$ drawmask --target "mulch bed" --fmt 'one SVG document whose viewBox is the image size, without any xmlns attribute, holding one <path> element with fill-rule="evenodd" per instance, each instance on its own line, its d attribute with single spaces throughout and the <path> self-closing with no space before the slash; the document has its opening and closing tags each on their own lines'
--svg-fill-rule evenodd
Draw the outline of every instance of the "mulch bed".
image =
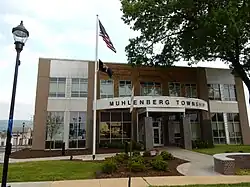
<svg viewBox="0 0 250 187">
<path fill-rule="evenodd" d="M 11 153 L 10 158 L 18 159 L 35 158 L 51 157 L 62 156 L 62 151 L 60 150 L 38 150 L 24 149 L 22 150 L 21 150 Z M 69 156 L 84 155 L 91 155 L 93 151 L 86 149 L 82 150 L 66 150 L 65 152 L 65 156 Z M 117 153 L 123 152 L 125 150 L 121 149 L 105 148 L 100 148 L 95 152 L 98 154 Z"/>
<path fill-rule="evenodd" d="M 176 158 L 174 160 L 170 160 L 168 161 L 169 169 L 168 171 L 160 171 L 154 170 L 151 168 L 147 168 L 147 170 L 142 172 L 131 172 L 131 177 L 143 177 L 162 176 L 184 176 L 178 172 L 176 168 L 180 165 L 184 163 L 187 163 L 188 161 L 183 160 Z M 106 174 L 101 172 L 97 172 L 96 174 L 96 178 L 100 179 L 101 178 L 125 178 L 129 176 L 129 170 L 127 166 L 128 165 L 121 165 L 115 173 L 111 174 Z"/>
</svg>

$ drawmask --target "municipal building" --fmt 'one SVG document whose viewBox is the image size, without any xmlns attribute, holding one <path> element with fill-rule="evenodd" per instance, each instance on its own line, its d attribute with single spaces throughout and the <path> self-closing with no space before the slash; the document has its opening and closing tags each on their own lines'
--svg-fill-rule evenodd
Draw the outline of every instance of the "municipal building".
<svg viewBox="0 0 250 187">
<path fill-rule="evenodd" d="M 179 146 L 191 150 L 193 140 L 201 140 L 218 144 L 250 144 L 250 133 L 243 84 L 240 78 L 233 75 L 229 69 L 221 69 L 197 67 L 170 67 L 166 68 L 144 67 L 133 67 L 127 64 L 115 63 L 105 63 L 113 72 L 112 79 L 102 72 L 98 72 L 97 83 L 97 99 L 96 108 L 97 112 L 96 143 L 97 147 L 104 144 L 123 143 L 132 137 L 135 141 L 143 143 L 147 149 L 164 146 Z M 61 149 L 64 142 L 66 149 L 92 149 L 93 127 L 94 62 L 85 60 L 72 60 L 40 58 L 38 70 L 32 150 Z M 55 117 L 57 129 L 52 138 L 47 122 L 48 116 Z M 131 102 L 132 85 L 134 85 L 134 98 Z M 130 113 L 131 104 L 134 110 Z"/>
</svg>

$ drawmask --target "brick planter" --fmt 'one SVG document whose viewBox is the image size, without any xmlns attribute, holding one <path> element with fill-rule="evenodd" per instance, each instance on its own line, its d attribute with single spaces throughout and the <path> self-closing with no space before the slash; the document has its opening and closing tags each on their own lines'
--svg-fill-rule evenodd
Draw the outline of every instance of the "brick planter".
<svg viewBox="0 0 250 187">
<path fill-rule="evenodd" d="M 216 154 L 213 156 L 214 160 L 214 170 L 219 173 L 226 175 L 234 175 L 237 170 L 240 169 L 250 169 L 250 162 L 249 164 L 250 158 L 250 153 L 223 153 L 221 154 Z"/>
</svg>

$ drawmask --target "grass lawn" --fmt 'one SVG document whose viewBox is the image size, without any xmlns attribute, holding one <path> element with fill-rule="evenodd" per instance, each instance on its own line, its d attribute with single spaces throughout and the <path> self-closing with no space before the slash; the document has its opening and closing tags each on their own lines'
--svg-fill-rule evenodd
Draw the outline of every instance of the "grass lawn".
<svg viewBox="0 0 250 187">
<path fill-rule="evenodd" d="M 216 184 L 210 185 L 212 184 L 208 185 L 192 185 L 176 186 L 160 186 L 163 187 L 250 187 L 250 183 L 240 183 L 238 184 Z M 153 187 L 155 186 L 150 186 Z"/>
<path fill-rule="evenodd" d="M 100 163 L 95 162 L 69 161 L 37 161 L 35 162 L 14 163 L 9 165 L 8 180 L 10 182 L 16 182 L 39 181 L 47 181 L 64 180 L 68 180 L 85 179 L 94 178 L 95 174 L 95 172 L 101 169 L 102 164 Z M 2 164 L 0 169 L 0 173 L 2 176 Z"/>
<path fill-rule="evenodd" d="M 212 155 L 219 153 L 232 152 L 239 152 L 241 151 L 245 153 L 250 153 L 250 146 L 246 145 L 215 145 L 215 147 L 214 148 L 202 149 L 193 149 L 193 151 L 202 153 Z"/>
</svg>

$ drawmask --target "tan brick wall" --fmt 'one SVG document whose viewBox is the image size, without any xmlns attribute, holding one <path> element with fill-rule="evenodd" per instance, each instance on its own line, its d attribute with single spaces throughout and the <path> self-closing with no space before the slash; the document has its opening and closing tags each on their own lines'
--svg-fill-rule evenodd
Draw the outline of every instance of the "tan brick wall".
<svg viewBox="0 0 250 187">
<path fill-rule="evenodd" d="M 50 60 L 46 59 L 39 59 L 38 70 L 37 82 L 36 97 L 35 106 L 34 125 L 33 140 L 32 145 L 32 149 L 37 150 L 43 150 L 45 147 L 46 124 L 47 112 L 47 107 L 49 91 L 49 84 L 50 64 Z"/>
</svg>

